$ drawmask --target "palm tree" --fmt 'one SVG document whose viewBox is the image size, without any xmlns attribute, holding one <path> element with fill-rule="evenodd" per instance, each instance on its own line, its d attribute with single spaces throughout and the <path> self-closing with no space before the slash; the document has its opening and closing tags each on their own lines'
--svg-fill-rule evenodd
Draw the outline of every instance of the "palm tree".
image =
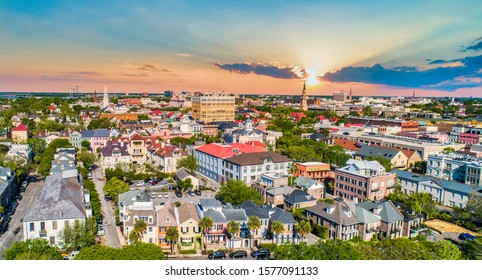
<svg viewBox="0 0 482 280">
<path fill-rule="evenodd" d="M 302 220 L 300 221 L 299 221 L 296 227 L 296 228 L 298 232 L 301 236 L 303 238 L 305 238 L 305 235 L 311 232 L 311 227 L 310 223 L 306 220 Z"/>
<path fill-rule="evenodd" d="M 289 185 L 292 186 L 294 181 L 293 180 L 293 174 L 297 173 L 298 171 L 298 167 L 296 163 L 294 161 L 289 167 L 288 171 L 291 176 L 289 178 Z"/>
<path fill-rule="evenodd" d="M 213 222 L 212 218 L 208 216 L 205 216 L 200 220 L 199 225 L 202 231 L 202 235 L 204 236 L 204 248 L 206 248 L 206 246 L 207 240 L 206 235 L 208 232 L 213 226 Z"/>
<path fill-rule="evenodd" d="M 252 242 L 253 238 L 253 231 L 257 231 L 261 226 L 261 222 L 258 216 L 251 216 L 248 218 L 247 225 L 248 229 L 250 230 L 251 244 L 254 242 Z"/>
<path fill-rule="evenodd" d="M 271 225 L 271 231 L 273 235 L 273 239 L 274 239 L 276 235 L 276 241 L 277 243 L 278 235 L 281 234 L 284 230 L 284 225 L 279 221 L 274 221 Z"/>
<path fill-rule="evenodd" d="M 147 228 L 147 224 L 144 220 L 138 219 L 135 223 L 133 229 L 129 235 L 129 240 L 133 243 L 135 243 L 142 239 L 144 233 L 146 232 Z"/>
<path fill-rule="evenodd" d="M 169 228 L 166 233 L 166 240 L 170 243 L 170 247 L 171 253 L 172 255 L 173 249 L 173 243 L 179 239 L 179 233 L 176 227 L 169 227 Z"/>
<path fill-rule="evenodd" d="M 231 242 L 234 236 L 235 237 L 238 234 L 240 230 L 240 226 L 238 222 L 234 221 L 229 221 L 227 225 L 227 231 L 231 234 Z M 231 248 L 233 244 L 232 245 L 232 241 L 231 244 Z"/>
</svg>

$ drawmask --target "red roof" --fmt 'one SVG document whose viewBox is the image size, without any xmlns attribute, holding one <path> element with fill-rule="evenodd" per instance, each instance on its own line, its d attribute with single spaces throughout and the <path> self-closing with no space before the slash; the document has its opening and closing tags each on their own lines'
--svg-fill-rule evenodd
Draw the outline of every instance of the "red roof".
<svg viewBox="0 0 482 280">
<path fill-rule="evenodd" d="M 144 140 L 143 137 L 136 133 L 137 134 L 132 135 L 130 138 L 130 140 Z"/>
<path fill-rule="evenodd" d="M 248 142 L 244 144 L 239 143 L 235 143 L 231 145 L 233 147 L 239 149 L 240 152 L 243 153 L 251 153 L 262 152 L 266 151 L 266 147 L 261 142 L 260 144 L 263 146 L 255 145 L 254 143 L 259 141 L 251 141 L 253 142 Z"/>
<path fill-rule="evenodd" d="M 345 124 L 345 127 L 361 127 L 364 125 L 362 124 Z"/>
<path fill-rule="evenodd" d="M 307 116 L 302 112 L 294 112 L 290 114 L 290 117 L 298 118 L 305 117 Z"/>
<path fill-rule="evenodd" d="M 16 127 L 11 130 L 13 131 L 28 131 L 28 127 L 24 124 L 21 124 Z"/>
<path fill-rule="evenodd" d="M 53 105 L 50 105 L 49 110 L 51 111 L 56 109 L 57 108 Z"/>
<path fill-rule="evenodd" d="M 167 117 L 170 118 L 175 114 L 175 112 L 172 112 L 168 113 Z"/>
<path fill-rule="evenodd" d="M 335 122 L 339 120 L 340 119 L 336 117 L 332 117 L 330 120 L 332 121 L 330 122 Z"/>
<path fill-rule="evenodd" d="M 163 113 L 161 111 L 156 109 L 156 110 L 151 111 L 151 114 L 154 115 L 160 115 Z"/>
<path fill-rule="evenodd" d="M 195 150 L 220 158 L 226 158 L 234 156 L 237 154 L 234 150 L 237 149 L 239 153 L 253 153 L 266 151 L 265 147 L 256 146 L 258 145 L 252 146 L 252 145 L 236 143 L 231 145 L 224 145 L 215 143 L 211 143 L 200 147 Z"/>
<path fill-rule="evenodd" d="M 327 120 L 327 118 L 325 116 L 322 115 L 315 117 L 320 120 Z"/>
</svg>

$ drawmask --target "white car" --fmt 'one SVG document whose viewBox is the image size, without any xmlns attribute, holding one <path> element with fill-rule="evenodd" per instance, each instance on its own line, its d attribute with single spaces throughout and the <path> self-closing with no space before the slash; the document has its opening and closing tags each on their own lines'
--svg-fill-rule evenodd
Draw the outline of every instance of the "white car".
<svg viewBox="0 0 482 280">
<path fill-rule="evenodd" d="M 155 192 L 151 192 L 150 195 L 151 198 L 156 198 L 157 197 L 157 193 Z"/>
<path fill-rule="evenodd" d="M 164 198 L 168 198 L 169 196 L 169 192 L 168 194 L 167 192 L 163 194 Z"/>
<path fill-rule="evenodd" d="M 75 250 L 77 251 L 72 251 L 69 255 L 67 259 L 69 260 L 73 260 L 75 257 L 79 252 L 80 251 Z"/>
<path fill-rule="evenodd" d="M 106 235 L 105 234 L 104 228 L 102 224 L 99 224 L 98 227 L 97 235 L 100 236 Z"/>
<path fill-rule="evenodd" d="M 145 182 L 141 181 L 137 183 L 136 186 L 140 187 L 144 185 L 144 183 Z"/>
<path fill-rule="evenodd" d="M 160 198 L 164 197 L 163 196 L 163 193 L 159 193 L 161 192 L 157 193 L 157 197 Z"/>
</svg>

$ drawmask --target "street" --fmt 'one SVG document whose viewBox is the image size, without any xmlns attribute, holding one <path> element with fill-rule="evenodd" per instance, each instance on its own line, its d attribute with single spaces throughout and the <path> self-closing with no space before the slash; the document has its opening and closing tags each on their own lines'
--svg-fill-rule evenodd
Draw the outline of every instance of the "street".
<svg viewBox="0 0 482 280">
<path fill-rule="evenodd" d="M 105 183 L 103 180 L 104 176 L 102 172 L 102 168 L 98 166 L 93 172 L 93 179 L 96 189 L 99 194 L 102 212 L 103 218 L 106 245 L 115 248 L 121 248 L 120 236 L 119 238 L 120 232 L 116 225 L 114 211 L 110 203 L 104 199 L 104 194 L 102 189 Z"/>
<path fill-rule="evenodd" d="M 31 180 L 25 192 L 21 193 L 23 198 L 20 200 L 15 212 L 11 218 L 8 229 L 0 238 L 0 259 L 3 259 L 3 252 L 7 249 L 9 249 L 14 242 L 23 240 L 23 230 L 22 221 L 24 217 L 26 212 L 37 200 L 40 194 L 44 184 L 44 180 L 40 180 L 40 175 L 31 175 Z"/>
</svg>

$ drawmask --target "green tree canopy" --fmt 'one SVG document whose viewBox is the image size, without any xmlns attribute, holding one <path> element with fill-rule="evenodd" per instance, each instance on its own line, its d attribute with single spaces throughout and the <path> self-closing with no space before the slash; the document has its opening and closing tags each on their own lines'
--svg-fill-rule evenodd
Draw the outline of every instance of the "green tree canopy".
<svg viewBox="0 0 482 280">
<path fill-rule="evenodd" d="M 177 168 L 179 169 L 184 167 L 192 172 L 193 172 L 197 171 L 198 167 L 197 159 L 193 155 L 189 155 L 185 157 L 178 160 L 177 164 Z"/>
<path fill-rule="evenodd" d="M 217 194 L 217 198 L 226 203 L 231 203 L 235 205 L 239 205 L 248 200 L 250 200 L 258 205 L 262 205 L 262 196 L 255 190 L 247 186 L 246 183 L 240 180 L 229 180 L 223 184 Z"/>
<path fill-rule="evenodd" d="M 366 157 L 365 160 L 372 161 L 376 161 L 380 163 L 385 169 L 387 172 L 392 170 L 393 167 L 389 159 L 383 157 L 373 156 L 368 156 L 370 157 Z"/>
<path fill-rule="evenodd" d="M 91 149 L 91 145 L 90 141 L 84 140 L 81 142 L 81 147 L 86 149 L 89 150 Z"/>
<path fill-rule="evenodd" d="M 95 221 L 92 219 L 90 219 L 85 222 L 75 223 L 74 226 L 70 226 L 68 223 L 60 233 L 61 244 L 63 249 L 70 251 L 77 250 L 83 247 L 91 246 L 95 244 L 96 233 L 95 228 Z"/>
<path fill-rule="evenodd" d="M 90 167 L 94 165 L 96 161 L 96 156 L 86 150 L 82 150 L 81 152 L 77 154 L 77 160 L 81 162 L 82 162 L 85 167 Z"/>
<path fill-rule="evenodd" d="M 179 233 L 176 227 L 169 227 L 166 233 L 166 239 L 170 244 L 170 248 L 172 254 L 173 251 L 173 245 L 179 238 Z"/>
<path fill-rule="evenodd" d="M 115 203 L 116 205 L 118 198 L 119 194 L 126 192 L 129 190 L 129 185 L 123 181 L 120 180 L 115 177 L 113 177 L 113 178 L 106 182 L 106 183 L 103 188 L 104 194 L 110 196 Z"/>
<path fill-rule="evenodd" d="M 122 246 L 124 247 L 116 249 L 106 246 L 98 245 L 98 244 L 91 246 L 82 248 L 75 258 L 75 260 L 161 260 L 165 259 L 165 255 L 160 247 L 155 244 L 149 243 L 138 242 L 130 245 Z"/>
<path fill-rule="evenodd" d="M 3 257 L 7 260 L 61 260 L 62 258 L 60 250 L 56 247 L 49 244 L 47 240 L 43 239 L 28 239 L 25 241 L 15 241 L 12 246 L 8 249 L 4 251 Z"/>
<path fill-rule="evenodd" d="M 147 224 L 144 220 L 140 219 L 139 219 L 135 221 L 135 223 L 133 229 L 129 235 L 129 238 L 130 242 L 135 243 L 142 239 L 143 235 L 146 233 L 147 229 Z"/>
</svg>

